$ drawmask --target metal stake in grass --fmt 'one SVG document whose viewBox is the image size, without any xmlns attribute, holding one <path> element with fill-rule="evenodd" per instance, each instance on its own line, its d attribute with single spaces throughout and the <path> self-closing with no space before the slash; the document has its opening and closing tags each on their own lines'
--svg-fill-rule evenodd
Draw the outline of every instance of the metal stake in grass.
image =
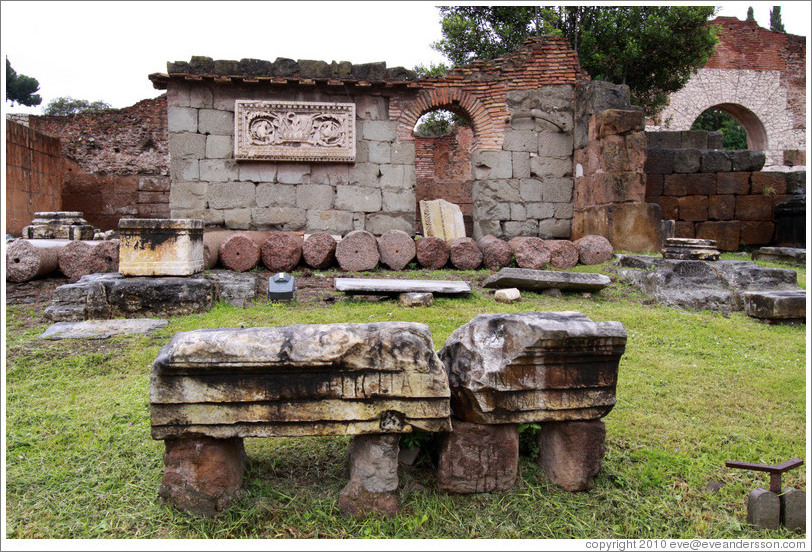
<svg viewBox="0 0 812 552">
<path fill-rule="evenodd" d="M 726 461 L 725 466 L 731 468 L 745 469 L 755 471 L 763 471 L 770 473 L 770 492 L 775 493 L 776 495 L 780 494 L 782 489 L 781 480 L 781 476 L 783 472 L 787 471 L 803 464 L 803 460 L 793 458 L 780 464 L 774 465 L 759 464 L 731 461 Z"/>
</svg>

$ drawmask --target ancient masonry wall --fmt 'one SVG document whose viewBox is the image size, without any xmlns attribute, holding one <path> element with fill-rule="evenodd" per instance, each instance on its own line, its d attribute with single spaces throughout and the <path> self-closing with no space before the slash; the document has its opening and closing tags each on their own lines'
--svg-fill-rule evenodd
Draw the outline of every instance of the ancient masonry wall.
<svg viewBox="0 0 812 552">
<path fill-rule="evenodd" d="M 24 226 L 28 225 L 38 211 L 60 211 L 61 200 L 62 178 L 60 162 L 60 140 L 49 136 L 7 119 L 6 124 L 6 232 L 19 237 Z"/>
<path fill-rule="evenodd" d="M 63 188 L 61 198 L 61 210 L 82 211 L 87 222 L 103 230 L 117 229 L 119 219 L 127 217 L 150 218 L 164 218 L 169 216 L 169 192 L 170 186 L 168 140 L 166 113 L 166 96 L 144 100 L 124 109 L 65 116 L 28 116 L 28 123 L 31 128 L 52 136 L 59 137 L 61 142 Z"/>
</svg>

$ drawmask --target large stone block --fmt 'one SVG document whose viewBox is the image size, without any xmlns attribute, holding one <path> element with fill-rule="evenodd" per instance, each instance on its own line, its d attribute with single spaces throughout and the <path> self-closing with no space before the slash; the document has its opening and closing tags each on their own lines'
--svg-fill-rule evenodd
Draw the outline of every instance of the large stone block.
<svg viewBox="0 0 812 552">
<path fill-rule="evenodd" d="M 414 222 L 415 218 L 413 212 L 399 213 L 391 213 L 382 212 L 378 213 L 370 213 L 365 217 L 364 228 L 368 231 L 376 235 L 381 235 L 387 231 L 394 229 L 403 231 L 410 235 L 414 235 L 415 231 Z"/>
<path fill-rule="evenodd" d="M 646 173 L 650 174 L 654 173 L 659 174 L 671 174 L 673 171 L 673 167 L 674 151 L 670 149 L 648 149 L 644 169 Z"/>
<path fill-rule="evenodd" d="M 400 322 L 385 322 L 372 324 L 299 325 L 261 328 L 200 330 L 177 333 L 161 351 L 152 366 L 150 390 L 152 438 L 167 439 L 193 433 L 217 438 L 310 435 L 348 435 L 450 430 L 449 392 L 446 373 L 434 349 L 428 325 Z"/>
<path fill-rule="evenodd" d="M 382 202 L 380 189 L 376 188 L 353 186 L 338 186 L 336 189 L 335 208 L 341 210 L 368 212 L 375 212 L 380 211 Z"/>
<path fill-rule="evenodd" d="M 594 206 L 581 211 L 583 235 L 592 234 L 601 235 L 605 237 L 611 242 L 614 249 L 637 252 L 647 252 L 660 251 L 660 231 L 661 213 L 660 206 L 656 204 L 629 203 Z M 577 239 L 580 235 L 572 236 Z"/>
<path fill-rule="evenodd" d="M 217 209 L 243 208 L 253 206 L 255 198 L 256 187 L 253 182 L 211 182 L 208 187 L 207 192 L 207 199 L 210 208 Z"/>
<path fill-rule="evenodd" d="M 537 133 L 530 130 L 506 130 L 504 136 L 503 149 L 507 151 L 530 152 L 534 152 L 538 150 L 539 146 Z"/>
<path fill-rule="evenodd" d="M 727 221 L 734 219 L 735 205 L 735 196 L 731 195 L 710 195 L 708 199 L 708 219 L 712 220 Z"/>
<path fill-rule="evenodd" d="M 198 130 L 198 109 L 187 107 L 172 107 L 167 110 L 167 128 L 170 133 L 178 133 L 183 132 L 196 133 Z"/>
<path fill-rule="evenodd" d="M 335 191 L 333 187 L 329 185 L 302 184 L 295 187 L 296 193 L 296 206 L 301 209 L 314 210 L 327 210 L 332 208 L 334 204 Z"/>
<path fill-rule="evenodd" d="M 741 220 L 740 240 L 742 245 L 765 245 L 771 243 L 775 231 L 775 227 L 774 223 L 766 221 L 761 221 Z"/>
<path fill-rule="evenodd" d="M 369 141 L 368 144 L 368 160 L 370 163 L 381 164 L 387 164 L 391 163 L 391 142 Z"/>
<path fill-rule="evenodd" d="M 726 173 L 717 173 L 717 181 L 716 194 L 726 194 L 745 195 L 749 193 L 750 189 L 750 180 L 751 174 L 748 172 L 736 173 L 730 172 Z"/>
<path fill-rule="evenodd" d="M 203 270 L 203 224 L 201 220 L 193 219 L 120 219 L 119 224 L 120 245 L 119 250 L 119 271 L 122 275 L 133 276 L 182 276 L 194 274 Z"/>
<path fill-rule="evenodd" d="M 518 472 L 518 462 L 519 444 L 517 426 L 513 424 L 502 424 L 490 425 L 471 423 L 455 419 L 452 422 L 452 431 L 444 437 L 440 452 L 437 473 L 437 486 L 441 491 L 454 494 L 463 494 L 508 491 L 514 487 Z"/>
<path fill-rule="evenodd" d="M 307 210 L 307 216 L 306 227 L 309 232 L 323 232 L 331 234 L 343 235 L 353 230 L 353 212 L 334 210 Z"/>
<path fill-rule="evenodd" d="M 561 177 L 572 176 L 572 159 L 569 157 L 545 157 L 538 156 L 530 158 L 530 164 L 531 176 L 542 178 L 547 177 Z"/>
<path fill-rule="evenodd" d="M 276 181 L 283 184 L 307 184 L 306 179 L 310 173 L 311 167 L 308 163 L 277 163 Z"/>
<path fill-rule="evenodd" d="M 209 109 L 201 109 L 198 115 L 198 131 L 202 134 L 208 134 L 228 136 L 232 136 L 234 132 L 234 112 Z"/>
<path fill-rule="evenodd" d="M 416 173 L 414 165 L 382 165 L 379 170 L 380 172 L 380 186 L 385 189 L 410 190 L 414 189 L 416 182 Z M 358 180 L 363 185 L 375 185 L 378 181 L 377 177 L 371 178 L 367 180 Z M 378 167 L 374 165 L 375 169 L 374 173 L 378 175 Z"/>
<path fill-rule="evenodd" d="M 608 286 L 611 282 L 608 276 L 597 274 L 534 269 L 516 268 L 507 267 L 488 277 L 483 283 L 484 288 L 514 288 L 530 291 L 540 291 L 548 289 L 557 289 L 567 291 L 583 291 L 596 292 Z M 531 240 L 535 238 L 514 238 L 514 240 Z"/>
<path fill-rule="evenodd" d="M 478 180 L 489 179 L 507 179 L 512 178 L 513 171 L 512 164 L 512 156 L 510 151 L 477 151 L 473 157 L 472 162 L 474 169 L 474 178 Z"/>
<path fill-rule="evenodd" d="M 739 247 L 741 223 L 738 221 L 709 221 L 697 224 L 695 230 L 696 238 L 701 239 L 710 239 L 715 241 L 720 251 L 737 251 Z"/>
<path fill-rule="evenodd" d="M 171 158 L 176 159 L 202 159 L 206 157 L 206 136 L 200 134 L 185 132 L 179 133 L 170 133 L 169 146 L 169 153 Z"/>
<path fill-rule="evenodd" d="M 770 194 L 783 195 L 787 193 L 786 173 L 778 172 L 753 172 L 751 178 L 751 194 Z"/>
<path fill-rule="evenodd" d="M 572 200 L 573 182 L 571 178 L 543 178 L 541 187 L 542 193 L 542 201 L 551 203 L 568 202 Z"/>
<path fill-rule="evenodd" d="M 697 149 L 680 149 L 674 151 L 673 169 L 674 173 L 694 173 L 699 171 L 701 162 L 701 152 Z"/>
<path fill-rule="evenodd" d="M 395 121 L 364 121 L 362 124 L 362 130 L 361 135 L 364 140 L 370 140 L 386 142 L 394 142 L 397 135 L 397 129 L 398 123 Z"/>
<path fill-rule="evenodd" d="M 394 142 L 391 146 L 391 163 L 395 164 L 412 165 L 415 160 L 415 145 L 413 141 L 409 141 L 407 142 Z"/>
<path fill-rule="evenodd" d="M 727 172 L 731 171 L 732 165 L 729 155 L 725 151 L 719 150 L 705 150 L 707 151 L 702 151 L 700 163 L 700 171 L 704 173 L 708 173 Z"/>
<path fill-rule="evenodd" d="M 573 137 L 571 133 L 551 132 L 542 132 L 538 134 L 538 146 L 537 151 L 540 156 L 565 157 L 571 156 L 573 152 Z"/>
<path fill-rule="evenodd" d="M 771 322 L 805 322 L 806 304 L 806 294 L 804 290 L 763 290 L 743 293 L 744 311 L 748 316 Z"/>
<path fill-rule="evenodd" d="M 538 236 L 547 239 L 554 239 L 558 238 L 563 239 L 569 239 L 571 236 L 571 228 L 572 224 L 571 220 L 563 219 L 547 218 L 549 219 L 540 220 L 538 228 Z"/>
<path fill-rule="evenodd" d="M 567 491 L 585 491 L 593 487 L 593 479 L 599 472 L 605 449 L 605 424 L 600 420 L 551 422 L 542 423 L 537 439 L 539 452 L 538 463 L 547 478 L 553 483 Z"/>
<path fill-rule="evenodd" d="M 614 405 L 619 360 L 625 349 L 626 332 L 619 322 L 595 322 L 578 312 L 537 312 L 535 313 L 478 315 L 467 324 L 454 331 L 439 354 L 448 371 L 452 407 L 457 417 L 468 422 L 490 424 L 596 419 L 606 415 Z"/>
<path fill-rule="evenodd" d="M 234 148 L 232 135 L 206 135 L 206 157 L 210 159 L 229 159 L 233 158 Z"/>
<path fill-rule="evenodd" d="M 238 180 L 239 171 L 236 163 L 230 159 L 201 159 L 199 163 L 200 180 L 206 182 L 225 182 Z"/>
<path fill-rule="evenodd" d="M 686 196 L 677 198 L 679 213 L 679 219 L 689 221 L 706 221 L 708 218 L 708 200 L 707 196 Z"/>
<path fill-rule="evenodd" d="M 744 221 L 771 221 L 773 217 L 773 198 L 768 195 L 749 195 L 745 196 L 740 196 L 736 198 L 735 211 L 735 218 Z"/>
<path fill-rule="evenodd" d="M 255 200 L 257 207 L 261 208 L 265 207 L 292 206 L 296 206 L 297 191 L 297 187 L 292 185 L 286 185 L 263 182 L 256 186 L 255 193 Z"/>
</svg>

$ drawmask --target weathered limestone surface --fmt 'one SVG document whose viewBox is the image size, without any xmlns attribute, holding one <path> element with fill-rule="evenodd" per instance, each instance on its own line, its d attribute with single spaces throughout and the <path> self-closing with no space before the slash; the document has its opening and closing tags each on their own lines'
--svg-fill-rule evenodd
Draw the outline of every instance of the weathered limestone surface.
<svg viewBox="0 0 812 552">
<path fill-rule="evenodd" d="M 598 474 L 605 451 L 605 424 L 600 420 L 551 422 L 541 424 L 541 429 L 537 438 L 539 452 L 538 461 L 539 466 L 550 481 L 567 491 L 585 491 L 593 487 L 593 478 Z"/>
<path fill-rule="evenodd" d="M 83 213 L 76 211 L 62 211 L 58 212 L 35 212 L 31 224 L 23 228 L 21 237 L 29 239 L 54 239 L 77 240 L 92 240 L 94 235 L 94 229 L 83 217 Z"/>
<path fill-rule="evenodd" d="M 749 291 L 782 290 L 799 290 L 796 271 L 789 269 L 777 269 L 761 267 L 753 262 L 720 260 L 711 262 L 692 260 L 676 260 L 634 255 L 619 255 L 612 269 L 639 289 L 663 304 L 696 310 L 737 311 L 743 309 L 743 293 Z"/>
<path fill-rule="evenodd" d="M 504 268 L 487 278 L 483 283 L 484 288 L 517 288 L 521 290 L 536 291 L 553 288 L 568 291 L 598 291 L 608 286 L 611 282 L 609 277 L 601 274 L 553 271 L 516 268 Z"/>
<path fill-rule="evenodd" d="M 505 289 L 498 289 L 494 294 L 494 299 L 496 302 L 510 304 L 518 301 L 522 298 L 519 290 L 515 288 L 507 288 Z"/>
<path fill-rule="evenodd" d="M 742 294 L 744 306 L 743 311 L 749 316 L 769 322 L 804 322 L 806 317 L 806 290 L 779 290 L 746 292 Z"/>
<path fill-rule="evenodd" d="M 202 271 L 204 266 L 203 249 L 203 222 L 199 219 L 120 219 L 119 224 L 120 245 L 119 250 L 119 272 L 126 276 L 186 276 Z"/>
<path fill-rule="evenodd" d="M 290 435 L 334 435 L 411 432 L 416 429 L 428 431 L 449 431 L 449 392 L 446 373 L 434 350 L 428 326 L 416 323 L 386 322 L 374 324 L 299 325 L 264 328 L 200 330 L 178 333 L 161 351 L 151 367 L 151 418 L 153 439 L 165 439 L 194 433 L 218 438 Z"/>
<path fill-rule="evenodd" d="M 625 350 L 626 332 L 620 322 L 594 322 L 579 312 L 534 312 L 519 314 L 497 314 L 479 315 L 453 332 L 439 354 L 448 371 L 452 407 L 457 417 L 468 422 L 494 424 L 597 419 L 606 415 L 614 406 L 619 359 Z"/>
<path fill-rule="evenodd" d="M 107 339 L 111 337 L 133 334 L 148 334 L 167 325 L 169 320 L 163 319 L 117 319 L 113 320 L 92 320 L 77 322 L 58 322 L 52 325 L 39 335 L 39 339 L 57 340 L 62 339 Z"/>
<path fill-rule="evenodd" d="M 42 239 L 34 240 L 18 239 L 8 244 L 6 251 L 6 280 L 13 282 L 26 282 L 36 278 L 44 277 L 58 269 L 58 252 L 68 244 L 70 240 L 48 240 Z"/>
<path fill-rule="evenodd" d="M 466 236 L 462 212 L 459 206 L 442 199 L 430 200 L 432 201 L 420 200 L 420 210 L 424 236 L 429 237 L 436 237 L 450 242 L 458 238 Z"/>
<path fill-rule="evenodd" d="M 407 307 L 429 307 L 433 302 L 433 293 L 427 292 L 407 292 L 399 294 L 398 302 L 400 306 Z"/>
<path fill-rule="evenodd" d="M 466 294 L 471 292 L 470 284 L 463 281 L 435 280 L 426 280 L 359 278 L 335 278 L 334 283 L 336 290 L 351 294 L 373 295 L 377 294 L 388 295 L 399 295 L 403 293 L 461 294 Z"/>
<path fill-rule="evenodd" d="M 456 419 L 452 421 L 452 431 L 444 437 L 440 452 L 437 473 L 437 487 L 447 493 L 462 494 L 507 491 L 513 488 L 518 472 L 519 440 L 516 424 L 500 424 L 492 425 L 471 423 Z"/>
<path fill-rule="evenodd" d="M 382 435 L 355 435 L 351 437 L 348 449 L 350 468 L 350 481 L 341 491 L 338 502 L 339 511 L 345 516 L 365 515 L 377 512 L 393 517 L 397 512 L 399 503 L 397 490 L 398 486 L 398 477 L 399 435 L 395 434 Z"/>
</svg>

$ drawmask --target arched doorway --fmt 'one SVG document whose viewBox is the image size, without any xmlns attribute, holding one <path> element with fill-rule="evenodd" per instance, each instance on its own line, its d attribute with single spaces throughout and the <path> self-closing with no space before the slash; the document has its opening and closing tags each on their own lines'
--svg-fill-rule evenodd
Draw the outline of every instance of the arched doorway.
<svg viewBox="0 0 812 552">
<path fill-rule="evenodd" d="M 757 116 L 749 109 L 739 104 L 729 103 L 721 103 L 712 106 L 703 111 L 700 115 L 694 122 L 695 123 L 708 113 L 719 112 L 729 115 L 743 129 L 746 134 L 747 149 L 755 151 L 768 151 L 768 146 L 767 133 L 763 124 Z M 718 129 L 711 129 L 703 128 L 703 130 L 720 130 Z M 720 122 L 724 118 L 719 118 Z"/>
</svg>

